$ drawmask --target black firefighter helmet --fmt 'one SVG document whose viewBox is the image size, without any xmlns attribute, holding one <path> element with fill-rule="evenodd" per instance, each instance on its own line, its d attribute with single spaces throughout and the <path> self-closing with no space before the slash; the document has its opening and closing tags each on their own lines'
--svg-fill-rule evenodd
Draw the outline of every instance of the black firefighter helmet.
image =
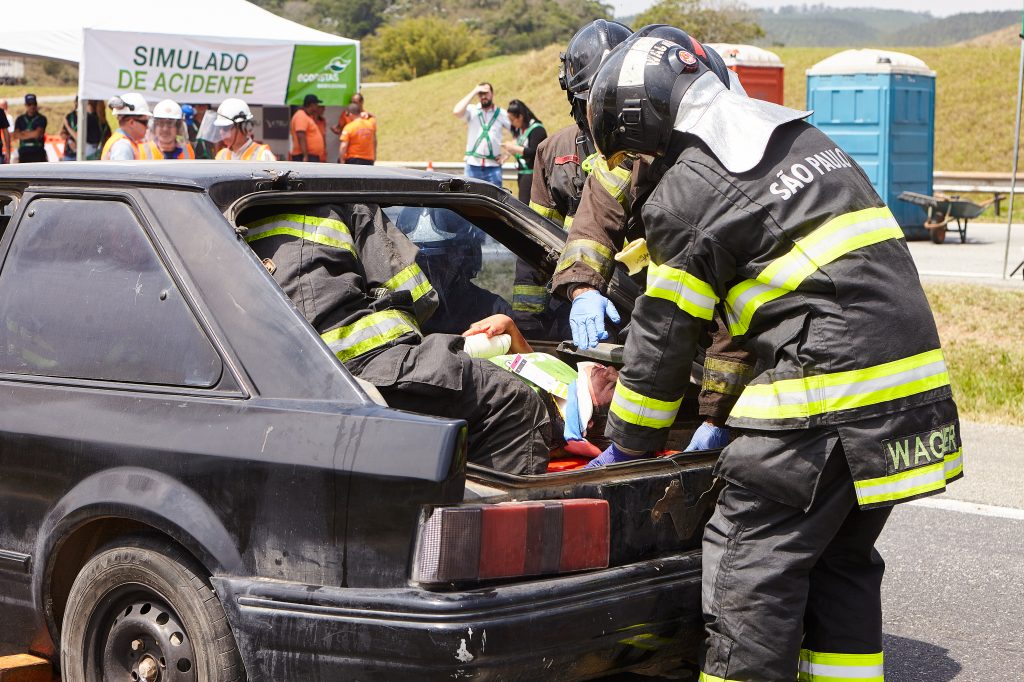
<svg viewBox="0 0 1024 682">
<path fill-rule="evenodd" d="M 627 154 L 662 156 L 668 148 L 679 104 L 687 90 L 696 80 L 709 71 L 708 67 L 690 51 L 669 40 L 650 36 L 643 36 L 619 45 L 607 58 L 592 84 L 588 109 L 590 129 L 597 147 L 607 160 L 609 168 L 617 167 Z"/>
<path fill-rule="evenodd" d="M 729 89 L 731 85 L 731 81 L 728 68 L 720 55 L 713 49 L 700 43 L 699 41 L 682 29 L 667 24 L 650 24 L 636 31 L 626 42 L 632 42 L 644 37 L 650 37 L 664 39 L 675 43 L 688 51 L 705 64 L 723 83 Z"/>
<path fill-rule="evenodd" d="M 614 47 L 628 38 L 632 33 L 630 28 L 621 23 L 599 19 L 589 23 L 577 31 L 571 39 L 565 51 L 560 54 L 559 84 L 566 92 L 571 108 L 573 118 L 582 129 L 586 129 L 586 103 L 592 81 L 603 60 Z"/>
</svg>

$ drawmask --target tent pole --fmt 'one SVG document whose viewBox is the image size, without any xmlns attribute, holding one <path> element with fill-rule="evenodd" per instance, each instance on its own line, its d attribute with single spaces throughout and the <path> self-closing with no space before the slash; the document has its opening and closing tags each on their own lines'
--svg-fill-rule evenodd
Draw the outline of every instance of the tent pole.
<svg viewBox="0 0 1024 682">
<path fill-rule="evenodd" d="M 86 109 L 85 100 L 82 96 L 81 90 L 79 90 L 78 97 L 77 115 L 78 119 L 78 129 L 77 133 L 78 139 L 78 143 L 76 149 L 76 160 L 81 161 L 85 160 L 85 146 L 88 134 L 88 123 L 85 111 Z"/>
<path fill-rule="evenodd" d="M 1006 240 L 1004 252 L 1004 261 L 1002 275 L 1004 279 L 1008 278 L 1009 253 L 1013 218 L 1013 209 L 1019 156 L 1021 125 L 1022 95 L 1024 91 L 1024 12 L 1022 12 L 1022 29 L 1020 35 L 1021 42 L 1016 113 L 1016 118 L 1014 152 L 1011 181 Z"/>
</svg>

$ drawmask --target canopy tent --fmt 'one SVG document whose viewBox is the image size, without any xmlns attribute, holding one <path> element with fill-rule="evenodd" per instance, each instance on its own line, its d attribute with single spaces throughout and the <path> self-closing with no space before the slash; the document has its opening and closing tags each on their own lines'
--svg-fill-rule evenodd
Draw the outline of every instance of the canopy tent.
<svg viewBox="0 0 1024 682">
<path fill-rule="evenodd" d="M 243 0 L 177 0 L 166 8 L 129 5 L 113 0 L 43 0 L 8 17 L 0 25 L 0 54 L 30 55 L 80 64 L 79 95 L 84 99 L 105 99 L 120 92 L 137 91 L 151 101 L 169 97 L 184 101 L 216 102 L 233 95 L 254 104 L 300 104 L 304 95 L 313 92 L 329 104 L 345 104 L 358 87 L 359 42 L 330 34 L 286 20 Z"/>
</svg>

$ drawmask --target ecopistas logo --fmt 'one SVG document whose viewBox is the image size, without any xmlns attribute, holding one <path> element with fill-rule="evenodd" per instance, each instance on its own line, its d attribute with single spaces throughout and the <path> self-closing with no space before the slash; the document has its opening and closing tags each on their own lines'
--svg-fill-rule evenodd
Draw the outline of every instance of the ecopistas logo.
<svg viewBox="0 0 1024 682">
<path fill-rule="evenodd" d="M 301 83 L 325 83 L 340 82 L 341 76 L 348 68 L 352 64 L 352 59 L 339 56 L 335 56 L 326 63 L 320 72 L 304 72 L 296 75 L 296 80 Z"/>
</svg>

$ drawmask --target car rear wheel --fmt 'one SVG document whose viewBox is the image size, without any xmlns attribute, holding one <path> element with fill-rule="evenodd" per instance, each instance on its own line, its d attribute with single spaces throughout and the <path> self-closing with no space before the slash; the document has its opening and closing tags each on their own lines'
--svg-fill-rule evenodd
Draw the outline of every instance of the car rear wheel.
<svg viewBox="0 0 1024 682">
<path fill-rule="evenodd" d="M 72 586 L 65 611 L 61 639 L 61 666 L 64 682 L 102 682 L 107 679 L 145 682 L 233 682 L 244 678 L 241 660 L 223 609 L 198 563 L 173 543 L 154 538 L 142 537 L 117 540 L 116 544 L 99 550 L 84 566 Z"/>
</svg>

